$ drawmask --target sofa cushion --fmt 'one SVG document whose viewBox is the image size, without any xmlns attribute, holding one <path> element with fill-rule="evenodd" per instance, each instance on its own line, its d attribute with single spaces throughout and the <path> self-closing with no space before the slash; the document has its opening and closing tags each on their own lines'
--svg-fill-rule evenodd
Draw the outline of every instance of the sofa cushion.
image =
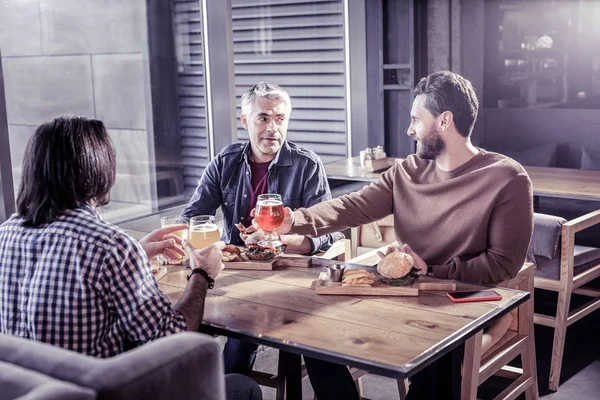
<svg viewBox="0 0 600 400">
<path fill-rule="evenodd" d="M 534 213 L 534 229 L 528 251 L 528 259 L 532 260 L 536 256 L 540 256 L 551 259 L 556 257 L 562 225 L 567 221 L 565 219 L 560 217 L 538 213 Z"/>
<path fill-rule="evenodd" d="M 539 197 L 539 212 L 541 213 L 554 215 L 562 217 L 567 220 L 571 220 L 586 214 L 600 209 L 600 201 L 575 200 L 573 199 L 546 197 Z M 600 247 L 600 225 L 594 225 L 575 234 L 575 244 L 592 247 Z"/>
<path fill-rule="evenodd" d="M 67 382 L 62 381 L 35 371 L 29 370 L 16 365 L 0 361 L 0 400 L 17 399 L 17 398 L 31 400 L 41 399 L 48 400 L 81 400 L 96 399 L 96 393 L 92 389 L 86 388 Z"/>
<path fill-rule="evenodd" d="M 582 150 L 581 167 L 584 170 L 593 170 L 600 171 L 600 153 L 589 149 L 582 146 Z"/>
<path fill-rule="evenodd" d="M 508 148 L 497 152 L 505 155 L 517 161 L 521 164 L 527 166 L 551 167 L 555 166 L 556 160 L 555 156 L 557 143 L 554 142 L 535 147 L 523 149 L 512 149 Z"/>
<path fill-rule="evenodd" d="M 600 248 L 589 247 L 576 245 L 574 247 L 574 276 L 585 271 L 600 263 Z M 560 253 L 554 258 L 550 259 L 545 257 L 539 256 L 535 257 L 535 275 L 541 277 L 558 280 L 560 279 Z"/>
</svg>

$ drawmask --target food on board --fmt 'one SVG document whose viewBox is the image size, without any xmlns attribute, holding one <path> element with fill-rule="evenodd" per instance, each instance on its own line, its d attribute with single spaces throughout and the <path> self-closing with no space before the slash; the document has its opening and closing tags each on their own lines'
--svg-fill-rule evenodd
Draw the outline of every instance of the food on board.
<svg viewBox="0 0 600 400">
<path fill-rule="evenodd" d="M 375 274 L 369 272 L 364 269 L 357 270 L 346 270 L 343 277 L 342 282 L 342 287 L 371 287 L 376 280 Z"/>
<path fill-rule="evenodd" d="M 382 258 L 377 265 L 377 271 L 380 276 L 381 281 L 394 286 L 403 286 L 413 282 L 413 281 L 419 277 L 419 270 L 414 267 L 414 260 L 409 254 L 402 252 L 397 248 L 394 248 L 394 250 Z"/>
<path fill-rule="evenodd" d="M 285 245 L 275 248 L 256 245 L 249 245 L 243 249 L 231 244 L 229 244 L 224 247 L 222 261 L 227 262 L 236 262 L 253 260 L 254 261 L 269 261 L 280 255 L 284 252 L 286 246 Z"/>
</svg>

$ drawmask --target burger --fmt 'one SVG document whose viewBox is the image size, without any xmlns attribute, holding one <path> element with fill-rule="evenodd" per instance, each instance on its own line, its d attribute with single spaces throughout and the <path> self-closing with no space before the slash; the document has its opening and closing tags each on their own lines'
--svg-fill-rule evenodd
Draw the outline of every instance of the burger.
<svg viewBox="0 0 600 400">
<path fill-rule="evenodd" d="M 409 254 L 402 252 L 397 248 L 394 248 L 394 250 L 382 257 L 377 266 L 377 271 L 381 281 L 392 286 L 404 286 L 409 284 L 419 277 L 419 269 L 414 267 L 414 259 Z"/>
<path fill-rule="evenodd" d="M 255 244 L 251 244 L 245 248 L 244 253 L 247 258 L 251 260 L 260 261 L 269 261 L 280 255 L 284 252 L 286 246 L 284 245 L 277 247 L 272 247 L 260 246 Z"/>
</svg>

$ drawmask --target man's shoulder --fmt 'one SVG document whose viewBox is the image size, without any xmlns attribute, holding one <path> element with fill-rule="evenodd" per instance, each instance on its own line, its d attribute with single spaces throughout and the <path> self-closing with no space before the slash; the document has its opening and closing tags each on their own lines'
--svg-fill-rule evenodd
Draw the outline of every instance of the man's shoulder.
<svg viewBox="0 0 600 400">
<path fill-rule="evenodd" d="M 310 149 L 297 144 L 293 142 L 288 141 L 289 149 L 290 147 L 290 152 L 300 158 L 312 163 L 319 163 L 321 160 L 319 156 L 315 152 Z"/>
<path fill-rule="evenodd" d="M 244 151 L 245 145 L 244 143 L 236 143 L 225 146 L 219 153 L 220 158 L 221 157 L 225 157 L 225 158 L 239 155 Z"/>
<path fill-rule="evenodd" d="M 482 149 L 481 160 L 484 167 L 495 173 L 501 174 L 505 174 L 509 176 L 515 176 L 523 174 L 527 174 L 524 168 L 520 163 L 513 159 L 500 153 L 490 152 Z"/>
<path fill-rule="evenodd" d="M 83 208 L 81 209 L 69 210 L 62 216 L 49 226 L 49 230 L 63 233 L 70 236 L 76 240 L 104 247 L 109 249 L 135 246 L 136 241 L 117 226 L 100 218 L 95 212 L 88 209 Z"/>
</svg>

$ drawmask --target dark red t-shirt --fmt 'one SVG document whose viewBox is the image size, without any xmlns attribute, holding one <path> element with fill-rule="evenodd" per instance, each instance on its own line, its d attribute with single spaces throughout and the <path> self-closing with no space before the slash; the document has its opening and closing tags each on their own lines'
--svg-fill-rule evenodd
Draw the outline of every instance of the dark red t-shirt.
<svg viewBox="0 0 600 400">
<path fill-rule="evenodd" d="M 267 179 L 268 175 L 268 168 L 271 162 L 261 163 L 249 162 L 251 169 L 251 177 L 252 175 L 248 207 L 245 226 L 249 226 L 252 219 L 250 215 L 251 210 L 255 208 L 258 196 L 262 194 L 267 193 L 268 185 Z"/>
</svg>

